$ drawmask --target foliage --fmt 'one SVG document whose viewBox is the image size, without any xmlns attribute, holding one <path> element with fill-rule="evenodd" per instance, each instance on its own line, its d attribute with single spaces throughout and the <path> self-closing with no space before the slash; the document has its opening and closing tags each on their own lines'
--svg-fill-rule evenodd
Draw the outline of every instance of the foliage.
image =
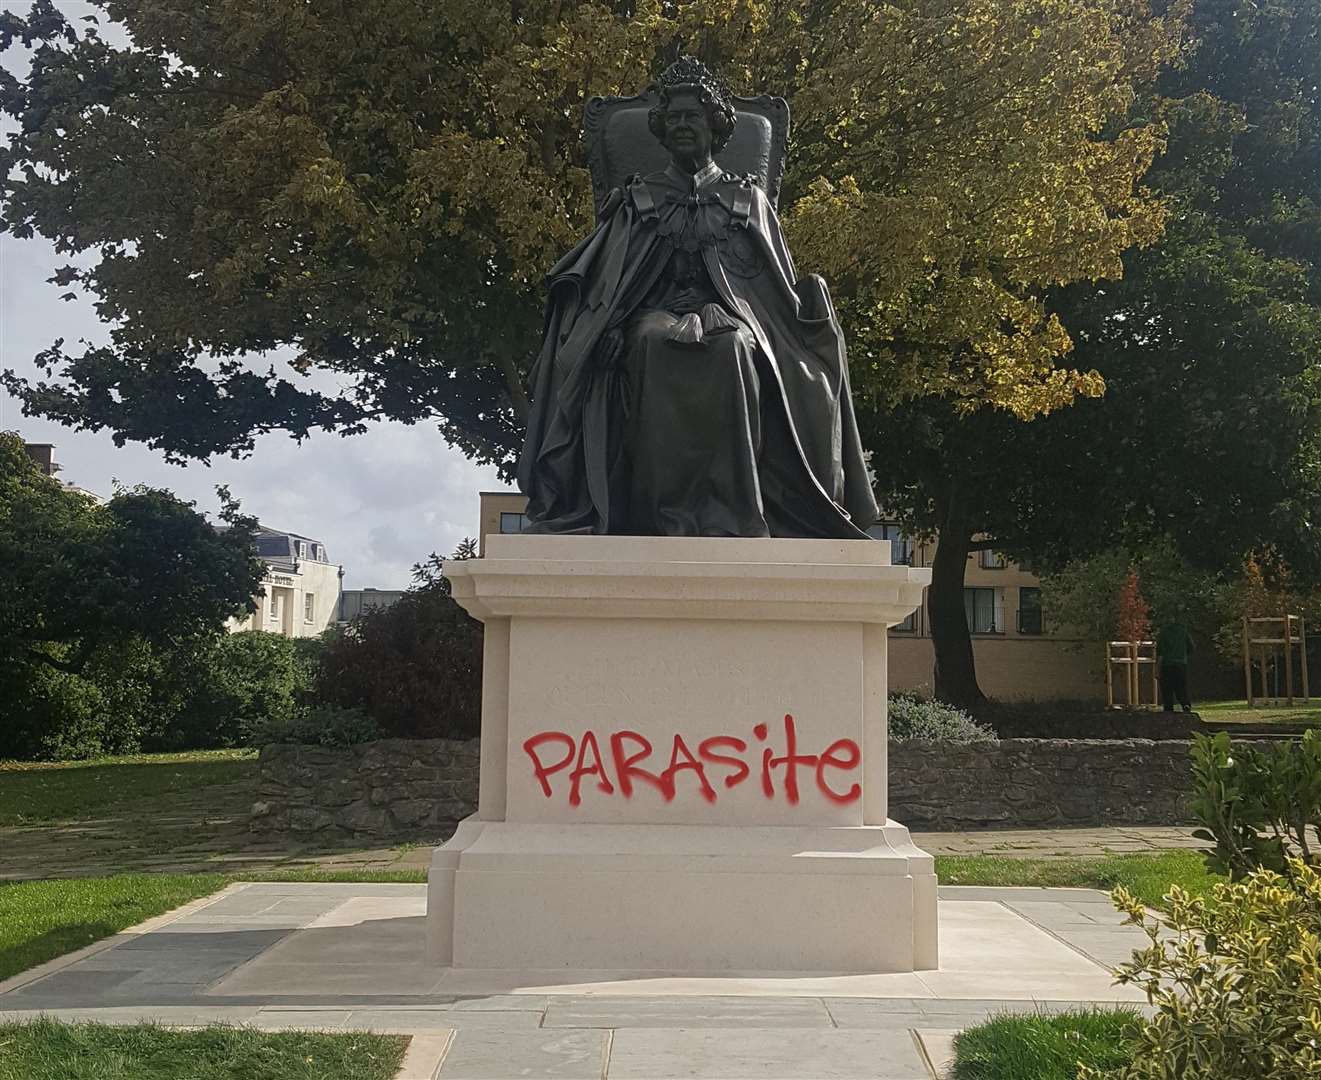
<svg viewBox="0 0 1321 1080">
<path fill-rule="evenodd" d="M 989 728 L 976 722 L 965 712 L 937 701 L 926 700 L 907 694 L 890 695 L 888 706 L 888 736 L 891 741 L 927 741 L 957 744 L 996 742 L 995 733 Z"/>
<path fill-rule="evenodd" d="M 1216 845 L 1206 853 L 1209 867 L 1238 880 L 1261 868 L 1289 876 L 1301 864 L 1321 865 L 1321 731 L 1308 730 L 1299 741 L 1287 740 L 1264 750 L 1240 744 L 1233 746 L 1227 733 L 1195 736 L 1192 748 L 1193 782 L 1192 809 L 1202 827 L 1193 834 Z"/>
<path fill-rule="evenodd" d="M 942 676 L 960 702 L 979 698 L 970 650 L 944 644 L 958 639 L 964 545 L 975 542 L 1051 569 L 1119 546 L 1137 555 L 1164 537 L 1198 572 L 1234 574 L 1248 552 L 1268 544 L 1310 581 L 1321 566 L 1321 534 L 1313 527 L 1321 502 L 1321 273 L 1321 105 L 1314 88 L 1321 83 L 1321 0 L 1234 5 L 1224 0 L 1194 0 L 1189 26 L 1194 48 L 1162 71 L 1153 93 L 1140 92 L 1129 115 L 1136 124 L 1163 118 L 1169 137 L 1143 182 L 1165 199 L 1170 212 L 1159 244 L 1125 252 L 1122 273 L 1056 290 L 1047 301 L 1074 341 L 1071 365 L 1100 373 L 1107 392 L 1024 425 L 986 411 L 966 417 L 949 402 L 929 398 L 859 416 L 884 505 L 913 533 L 937 532 L 952 549 L 950 573 L 936 572 L 929 598 Z M 935 613 L 948 606 L 947 626 L 936 627 Z M 1161 603 L 1147 590 L 1159 621 Z"/>
<path fill-rule="evenodd" d="M 314 660 L 307 656 L 307 646 L 298 640 L 263 631 L 250 630 L 224 635 L 211 642 L 193 658 L 187 670 L 188 686 L 178 706 L 178 720 L 171 726 L 170 737 L 184 747 L 254 745 L 248 733 L 264 725 L 288 723 L 303 705 L 311 686 Z M 319 648 L 319 642 L 312 641 L 312 648 Z"/>
<path fill-rule="evenodd" d="M 1172 888 L 1167 913 L 1163 919 L 1150 918 L 1142 903 L 1121 888 L 1115 894 L 1116 904 L 1149 935 L 1150 945 L 1117 971 L 1120 983 L 1141 986 L 1157 1011 L 1140 1029 L 1131 1063 L 1106 1071 L 1081 1069 L 1082 1080 L 1302 1080 L 1321 1073 L 1321 981 L 1321 878 L 1314 869 L 1300 862 L 1291 866 L 1288 880 L 1269 870 L 1258 870 L 1242 881 L 1217 885 L 1211 898 L 1191 898 Z"/>
<path fill-rule="evenodd" d="M 1196 640 L 1217 642 L 1223 656 L 1233 659 L 1242 654 L 1239 628 L 1241 603 L 1231 571 L 1215 572 L 1197 568 L 1183 557 L 1168 538 L 1160 538 L 1132 553 L 1120 547 L 1110 548 L 1042 575 L 1043 605 L 1049 610 L 1054 624 L 1065 628 L 1088 644 L 1108 640 L 1128 640 L 1120 632 L 1121 604 L 1125 579 L 1131 568 L 1140 577 L 1142 599 L 1149 601 L 1149 624 L 1161 626 L 1171 622 L 1184 622 Z"/>
<path fill-rule="evenodd" d="M 440 738 L 472 738 L 480 733 L 482 628 L 451 598 L 449 584 L 442 574 L 443 560 L 435 554 L 414 568 L 415 585 L 390 607 L 366 609 L 343 631 L 329 639 L 315 679 L 312 698 L 322 705 L 361 710 L 386 737 Z M 472 557 L 470 544 L 463 546 L 456 556 Z"/>
<path fill-rule="evenodd" d="M 437 419 L 444 436 L 474 457 L 507 465 L 523 434 L 526 372 L 541 334 L 542 276 L 593 222 L 580 121 L 592 94 L 633 93 L 682 48 L 713 64 L 741 91 L 785 93 L 795 114 L 795 154 L 785 186 L 785 218 L 803 265 L 831 277 L 854 349 L 854 389 L 875 400 L 940 393 L 965 410 L 989 405 L 1027 417 L 1101 388 L 1095 375 L 1056 367 L 1071 341 L 1039 296 L 1057 283 L 1116 274 L 1123 249 L 1157 238 L 1165 210 L 1138 182 L 1161 142 L 1163 122 L 1127 115 L 1140 85 L 1177 52 L 1180 18 L 1153 19 L 1143 0 L 915 0 L 879 6 L 864 0 L 679 0 L 667 4 L 587 0 L 572 5 L 401 0 L 312 10 L 297 0 L 237 0 L 222 7 L 96 0 L 100 24 L 71 25 L 48 0 L 36 0 L 28 17 L 4 16 L 0 48 L 18 40 L 35 47 L 30 75 L 0 84 L 0 106 L 15 122 L 1 161 L 4 225 L 13 236 L 44 235 L 75 257 L 53 280 L 69 297 L 90 296 L 111 328 L 111 345 L 68 349 L 59 341 L 37 358 L 53 380 L 5 382 L 30 411 L 144 441 L 182 458 L 251 450 L 253 434 L 271 429 L 359 431 L 370 418 Z M 241 359 L 281 348 L 293 357 L 264 370 Z"/>
<path fill-rule="evenodd" d="M 1118 640 L 1131 641 L 1149 640 L 1151 633 L 1150 606 L 1142 595 L 1138 574 L 1134 568 L 1130 567 L 1119 592 L 1115 630 Z"/>
<path fill-rule="evenodd" d="M 192 506 L 163 491 L 145 488 L 121 490 L 103 506 L 43 475 L 15 435 L 0 433 L 0 593 L 5 599 L 0 614 L 0 756 L 78 757 L 136 750 L 160 734 L 161 693 L 189 657 L 221 633 L 226 620 L 247 611 L 260 582 L 261 568 L 253 554 L 252 523 L 221 488 L 223 530 L 214 528 Z"/>
<path fill-rule="evenodd" d="M 58 763 L 0 763 L 0 826 L 50 821 L 87 819 L 126 801 L 167 796 L 218 784 L 238 783 L 255 777 L 256 759 L 237 751 L 195 751 L 186 753 L 144 755 Z"/>
<path fill-rule="evenodd" d="M 1108 890 L 1121 886 L 1149 907 L 1159 909 L 1166 907 L 1165 898 L 1175 884 L 1187 895 L 1207 895 L 1222 878 L 1209 872 L 1202 857 L 1194 850 L 1171 850 L 1099 857 L 1026 859 L 1008 856 L 976 855 L 962 856 L 936 855 L 936 873 L 942 884 L 1006 887 L 1085 888 Z"/>
<path fill-rule="evenodd" d="M 185 1075 L 193 1080 L 388 1080 L 397 1073 L 405 1053 L 408 1037 L 360 1032 L 263 1032 L 239 1026 L 213 1025 L 191 1030 L 172 1029 L 154 1024 L 113 1026 L 97 1023 L 67 1024 L 47 1016 L 0 1025 L 0 1043 L 6 1050 L 0 1062 L 0 1080 L 118 1080 L 131 1076 L 135 1080 L 174 1080 Z"/>
<path fill-rule="evenodd" d="M 1079 1062 L 1101 1069 L 1119 1067 L 1130 1059 L 1126 1047 L 1141 1019 L 1135 1009 L 1081 1009 L 1055 1014 L 1004 1014 L 959 1033 L 955 1038 L 955 1060 L 949 1080 L 1077 1080 Z"/>
<path fill-rule="evenodd" d="M 278 743 L 297 743 L 330 747 L 343 747 L 374 740 L 380 737 L 380 732 L 375 722 L 361 708 L 327 705 L 302 707 L 284 716 L 266 718 L 244 724 L 244 743 L 256 747 Z"/>
</svg>

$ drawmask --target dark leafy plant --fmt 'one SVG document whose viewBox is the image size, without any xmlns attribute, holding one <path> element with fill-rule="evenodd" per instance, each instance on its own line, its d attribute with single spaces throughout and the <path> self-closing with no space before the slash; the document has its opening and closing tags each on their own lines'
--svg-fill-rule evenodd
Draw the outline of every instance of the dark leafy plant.
<svg viewBox="0 0 1321 1080">
<path fill-rule="evenodd" d="M 435 554 L 414 568 L 415 585 L 391 607 L 366 610 L 344 630 L 329 639 L 316 675 L 312 699 L 322 705 L 360 709 L 377 724 L 383 736 L 426 738 L 467 738 L 479 735 L 482 661 L 482 628 L 451 598 L 449 584 L 442 574 L 444 560 Z M 472 544 L 463 544 L 454 559 L 473 557 Z"/>
</svg>

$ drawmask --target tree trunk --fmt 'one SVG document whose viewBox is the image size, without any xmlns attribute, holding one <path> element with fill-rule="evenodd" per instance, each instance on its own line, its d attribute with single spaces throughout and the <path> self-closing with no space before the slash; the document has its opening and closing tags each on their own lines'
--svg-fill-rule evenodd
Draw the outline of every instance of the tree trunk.
<svg viewBox="0 0 1321 1080">
<path fill-rule="evenodd" d="M 963 594 L 967 562 L 972 539 L 966 527 L 954 526 L 952 516 L 946 518 L 946 527 L 938 535 L 928 599 L 930 626 L 935 656 L 934 679 L 935 696 L 942 701 L 962 707 L 974 706 L 986 700 L 977 682 L 971 638 L 968 627 Z"/>
</svg>

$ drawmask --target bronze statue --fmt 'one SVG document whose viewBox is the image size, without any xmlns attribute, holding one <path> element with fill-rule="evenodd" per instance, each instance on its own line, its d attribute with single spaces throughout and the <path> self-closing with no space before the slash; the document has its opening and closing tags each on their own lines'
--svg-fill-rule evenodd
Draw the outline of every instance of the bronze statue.
<svg viewBox="0 0 1321 1080">
<path fill-rule="evenodd" d="M 670 157 L 668 166 L 613 186 L 602 202 L 597 228 L 551 270 L 544 343 L 532 375 L 532 410 L 519 472 L 531 532 L 642 535 L 861 538 L 878 515 L 863 456 L 850 394 L 845 344 L 825 283 L 818 275 L 797 280 L 772 201 L 779 183 L 788 112 L 780 99 L 733 98 L 704 65 L 685 56 L 666 70 L 643 99 L 607 99 L 631 106 Z M 715 159 L 746 120 L 745 150 L 762 175 L 726 171 Z M 613 130 L 618 145 L 594 147 L 594 178 L 605 173 L 601 155 L 627 146 L 625 118 Z"/>
</svg>

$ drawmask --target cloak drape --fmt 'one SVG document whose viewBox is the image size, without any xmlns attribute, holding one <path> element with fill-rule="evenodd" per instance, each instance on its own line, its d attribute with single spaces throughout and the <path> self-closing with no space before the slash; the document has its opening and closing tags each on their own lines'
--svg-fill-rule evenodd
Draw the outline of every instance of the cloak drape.
<svg viewBox="0 0 1321 1080">
<path fill-rule="evenodd" d="M 770 535 L 860 539 L 879 516 L 867 472 L 851 398 L 844 338 L 823 279 L 815 275 L 798 280 L 773 207 L 755 183 L 711 167 L 693 178 L 671 168 L 631 182 L 610 195 L 597 228 L 551 270 L 543 346 L 531 375 L 532 410 L 517 479 L 528 499 L 529 532 L 630 533 L 630 483 L 640 455 L 665 455 L 686 432 L 675 430 L 666 445 L 640 446 L 629 436 L 630 410 L 637 408 L 627 381 L 637 362 L 605 366 L 596 349 L 606 332 L 636 327 L 678 244 L 699 255 L 722 306 L 749 331 L 755 345 L 760 446 L 748 449 L 756 461 L 756 485 Z"/>
</svg>

